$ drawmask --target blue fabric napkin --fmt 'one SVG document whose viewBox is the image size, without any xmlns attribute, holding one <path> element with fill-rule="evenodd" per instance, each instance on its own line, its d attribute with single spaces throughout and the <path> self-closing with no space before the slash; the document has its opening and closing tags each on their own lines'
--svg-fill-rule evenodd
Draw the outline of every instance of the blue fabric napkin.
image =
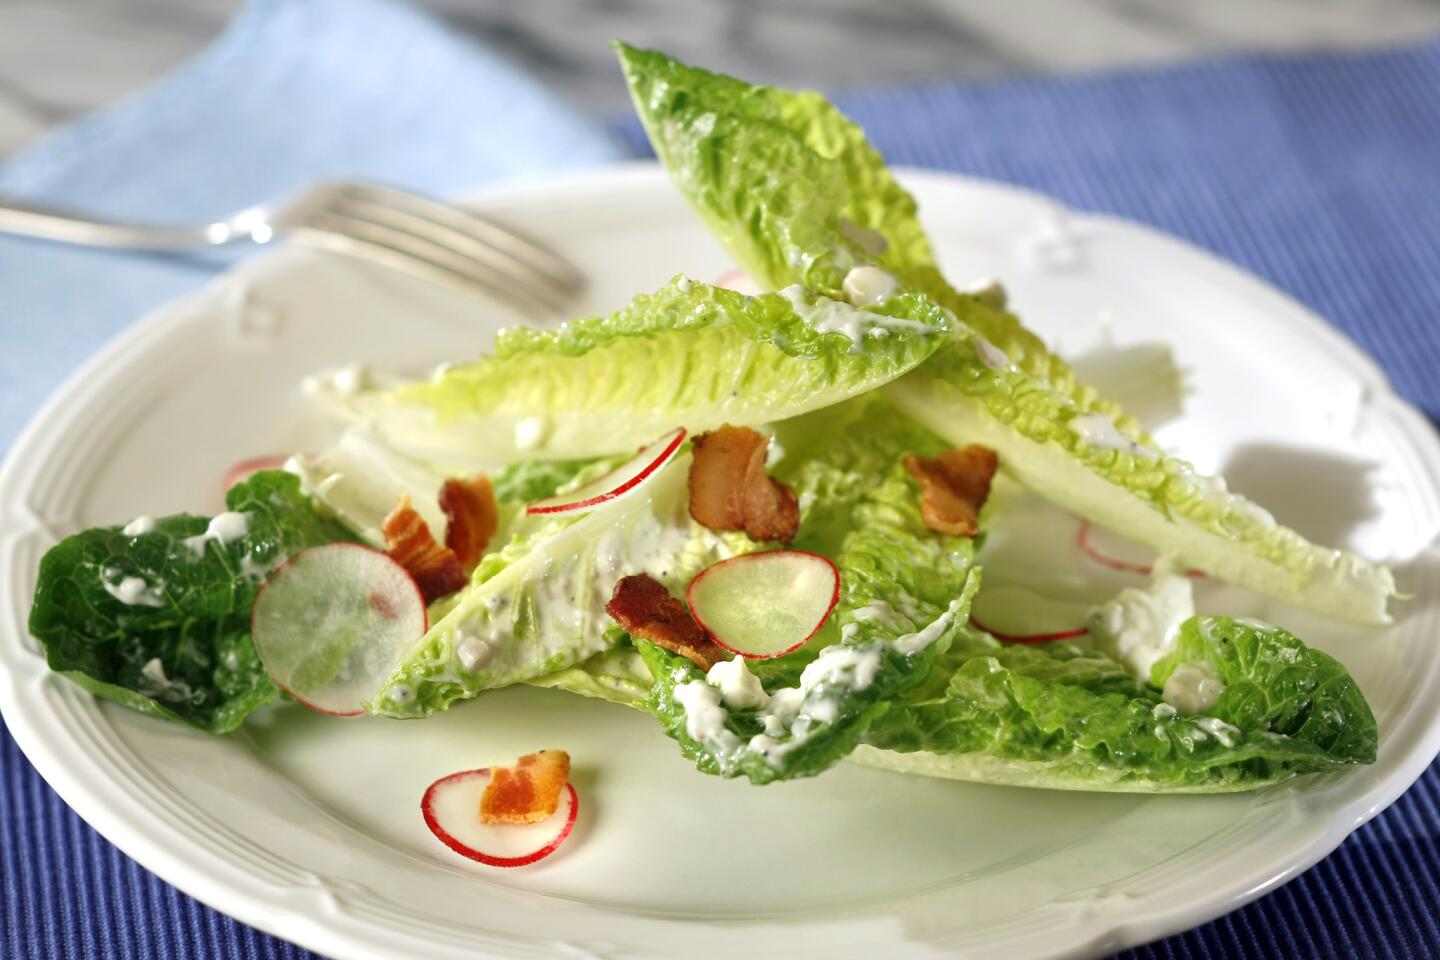
<svg viewBox="0 0 1440 960">
<path fill-rule="evenodd" d="M 625 154 L 602 126 L 570 108 L 498 57 L 452 34 L 420 12 L 381 0 L 252 0 L 221 39 L 198 59 L 150 91 L 62 130 L 0 167 L 0 192 L 140 222 L 202 222 L 278 196 L 323 178 L 358 177 L 441 194 L 493 181 L 613 162 Z M 0 450 L 8 449 L 21 427 L 63 376 L 144 311 L 203 283 L 231 258 L 214 253 L 185 258 L 85 250 L 0 236 L 0 337 L 23 348 L 0 351 Z"/>
<path fill-rule="evenodd" d="M 1374 55 L 1231 59 L 1180 68 L 985 85 L 941 85 L 855 94 L 839 98 L 893 161 L 983 175 L 1038 188 L 1079 207 L 1121 213 L 1181 234 L 1267 277 L 1332 319 L 1382 362 L 1403 393 L 1435 418 L 1440 411 L 1440 160 L 1440 42 Z M 605 130 L 568 110 L 491 56 L 454 38 L 421 15 L 377 0 L 255 0 L 216 47 L 161 87 L 63 131 L 0 169 L 0 189 L 122 216 L 187 219 L 218 214 L 324 176 L 362 175 L 439 193 L 496 178 L 610 161 L 625 154 Z M 0 729 L 0 958 L 297 958 L 314 956 L 222 917 L 147 873 L 88 828 L 47 787 Z M 1440 771 L 1432 769 L 1406 796 L 1303 877 L 1219 921 L 1125 955 L 1131 957 L 1402 957 L 1431 954 L 1440 940 Z M 0 352 L 0 450 L 65 374 L 143 310 L 208 280 L 212 263 L 74 250 L 0 238 L 0 331 L 12 348 Z M 623 118 L 610 129 L 639 153 L 648 152 L 634 121 Z"/>
</svg>

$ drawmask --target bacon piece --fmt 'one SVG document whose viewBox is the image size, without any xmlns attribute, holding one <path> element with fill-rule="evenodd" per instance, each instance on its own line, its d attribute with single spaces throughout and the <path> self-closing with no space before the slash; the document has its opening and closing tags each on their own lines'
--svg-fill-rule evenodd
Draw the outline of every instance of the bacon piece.
<svg viewBox="0 0 1440 960">
<path fill-rule="evenodd" d="M 383 526 L 388 555 L 407 570 L 414 579 L 426 604 L 455 592 L 467 584 L 468 580 L 454 551 L 436 543 L 426 523 L 413 508 L 408 497 L 401 495 L 394 510 L 386 517 Z"/>
<path fill-rule="evenodd" d="M 921 513 L 925 525 L 932 530 L 957 536 L 972 537 L 978 533 L 978 515 L 988 496 L 998 460 L 995 451 L 983 446 L 971 445 L 961 449 L 946 450 L 934 459 L 924 459 L 908 453 L 903 460 L 905 468 L 921 487 Z"/>
<path fill-rule="evenodd" d="M 769 438 L 749 428 L 725 425 L 714 431 L 696 436 L 693 442 L 693 459 L 689 474 L 690 514 L 698 522 L 711 529 L 743 531 L 754 540 L 778 540 L 787 544 L 794 538 L 799 522 L 798 501 L 792 489 L 765 475 L 765 460 Z"/>
<path fill-rule="evenodd" d="M 538 822 L 554 814 L 558 806 L 560 795 L 569 779 L 571 759 L 564 750 L 543 750 L 520 758 L 514 766 L 492 768 L 490 781 L 481 797 L 479 815 L 481 821 L 488 824 L 522 824 Z"/>
<path fill-rule="evenodd" d="M 688 658 L 699 668 L 706 671 L 717 662 L 728 659 L 730 654 L 708 637 L 679 600 L 672 596 L 663 584 L 646 574 L 625 576 L 617 582 L 606 610 L 614 620 L 630 634 L 649 641 Z"/>
<path fill-rule="evenodd" d="M 498 512 L 490 479 L 484 474 L 476 474 L 466 478 L 449 478 L 445 480 L 438 497 L 439 506 L 447 518 L 445 543 L 454 553 L 464 574 L 468 576 L 474 569 L 498 526 Z"/>
</svg>

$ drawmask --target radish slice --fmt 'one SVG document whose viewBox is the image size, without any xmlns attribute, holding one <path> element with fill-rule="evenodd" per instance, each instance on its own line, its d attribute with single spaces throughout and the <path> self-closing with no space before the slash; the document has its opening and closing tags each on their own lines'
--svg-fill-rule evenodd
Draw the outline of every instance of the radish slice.
<svg viewBox="0 0 1440 960">
<path fill-rule="evenodd" d="M 429 619 L 420 591 L 407 571 L 384 553 L 354 543 L 334 543 L 301 550 L 273 572 L 258 592 L 251 610 L 251 632 L 262 662 L 275 683 L 306 706 L 332 715 L 355 716 L 363 713 L 363 704 L 381 688 L 404 656 L 425 633 Z"/>
<path fill-rule="evenodd" d="M 1020 634 L 1003 632 L 988 626 L 972 613 L 969 621 L 977 628 L 1004 642 L 1027 644 L 1036 644 L 1076 638 L 1087 635 L 1089 631 L 1085 628 L 1076 628 L 1046 633 Z"/>
<path fill-rule="evenodd" d="M 712 281 L 712 286 L 729 289 L 749 295 L 758 295 L 764 292 L 743 270 L 737 267 L 726 271 Z"/>
<path fill-rule="evenodd" d="M 749 659 L 769 659 L 789 653 L 805 644 L 823 626 L 839 599 L 840 572 L 829 559 L 814 553 L 791 549 L 742 555 L 718 562 L 698 574 L 688 586 L 686 598 L 692 616 L 718 645 Z"/>
<path fill-rule="evenodd" d="M 515 867 L 533 863 L 549 855 L 571 834 L 578 811 L 578 796 L 572 784 L 567 783 L 554 814 L 534 824 L 484 824 L 479 818 L 481 796 L 491 779 L 490 769 L 485 768 L 451 774 L 431 784 L 421 799 L 421 809 L 427 826 L 438 839 L 456 853 L 484 864 L 500 867 Z"/>
<path fill-rule="evenodd" d="M 1090 608 L 1089 603 L 1053 599 L 1021 587 L 1009 585 L 989 585 L 982 588 L 973 601 L 970 620 L 974 625 L 1002 640 L 1019 643 L 1039 643 L 1084 636 L 1089 632 L 1084 626 L 1076 627 L 1072 625 L 1086 622 Z"/>
<path fill-rule="evenodd" d="M 601 477 L 577 489 L 533 502 L 527 506 L 527 514 L 549 514 L 589 509 L 633 492 L 654 475 L 675 456 L 686 435 L 685 428 L 679 428 L 643 448 L 629 461 Z"/>
<path fill-rule="evenodd" d="M 226 491 L 255 473 L 267 470 L 281 469 L 289 458 L 285 455 L 268 455 L 243 460 L 236 463 L 227 470 L 224 476 L 222 490 Z"/>
<path fill-rule="evenodd" d="M 1150 576 L 1153 570 L 1153 565 L 1119 559 L 1094 544 L 1096 538 L 1094 529 L 1089 521 L 1082 520 L 1076 534 L 1076 544 L 1081 553 L 1100 565 L 1114 570 Z M 1193 578 L 1205 577 L 1202 570 L 1188 569 L 1186 575 Z"/>
</svg>

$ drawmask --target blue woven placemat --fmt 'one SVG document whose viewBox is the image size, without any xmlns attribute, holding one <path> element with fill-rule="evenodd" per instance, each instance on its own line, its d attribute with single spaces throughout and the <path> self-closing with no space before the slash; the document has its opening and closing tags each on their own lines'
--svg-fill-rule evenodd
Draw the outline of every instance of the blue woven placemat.
<svg viewBox="0 0 1440 960">
<path fill-rule="evenodd" d="M 894 162 L 983 175 L 1039 189 L 1078 207 L 1126 215 L 1182 235 L 1266 277 L 1334 321 L 1383 364 L 1401 392 L 1435 419 L 1440 412 L 1440 92 L 1440 43 L 1373 55 L 1233 59 L 1174 69 L 988 85 L 940 85 L 847 95 L 839 100 Z M 41 780 L 0 729 L 0 958 L 92 957 L 179 960 L 314 956 L 218 915 L 147 873 L 88 828 Z M 1307 874 L 1257 902 L 1207 926 L 1123 954 L 1127 957 L 1415 957 L 1440 953 L 1440 772 L 1433 768 L 1403 798 Z M 375 109 L 405 94 L 420 99 L 411 79 L 336 98 L 337 119 L 354 124 L 361 109 L 370 130 L 421 145 L 448 135 L 442 149 L 363 148 L 329 128 L 314 134 L 332 152 L 297 151 L 280 180 L 357 170 L 443 191 L 479 177 L 603 160 L 619 154 L 603 137 L 520 80 L 514 95 L 563 126 L 569 138 L 558 152 L 532 141 L 505 163 L 453 125 L 443 132 L 406 111 Z M 186 76 L 186 84 L 245 85 L 249 68 L 265 81 L 241 99 L 253 108 L 278 109 L 338 63 L 276 60 L 278 29 L 333 30 L 335 18 L 396 15 L 373 0 L 263 0 L 252 7 L 247 33 L 232 33 L 223 52 Z M 35 310 L 89 341 L 23 347 L 0 358 L 0 445 L 61 375 L 127 317 L 111 303 L 96 313 L 94 289 L 62 302 L 73 317 L 39 299 L 46 291 L 19 277 L 11 251 L 0 259 L 0 331 L 22 332 L 15 291 L 34 295 Z M 67 197 L 110 189 L 112 212 L 191 213 L 205 197 L 185 196 L 185 169 L 163 171 L 179 190 L 166 207 L 145 199 L 143 170 L 106 181 L 81 151 L 85 138 L 62 134 L 55 152 L 69 163 Z M 373 33 L 405 40 L 407 69 L 423 68 L 438 48 L 447 78 L 510 77 L 443 40 L 418 19 L 401 15 Z M 204 281 L 204 273 L 147 262 L 127 276 L 132 305 Z M 86 136 L 108 138 L 194 92 L 171 86 L 160 101 L 143 98 L 91 125 Z M 55 185 L 33 153 L 20 168 L 0 169 L 0 185 Z M 231 174 L 252 191 L 272 182 L 241 164 Z M 632 121 L 620 121 L 614 130 L 641 153 L 644 143 Z M 93 263 L 77 261 L 66 270 L 93 280 Z M 339 58 L 346 51 L 320 44 L 314 54 Z"/>
</svg>

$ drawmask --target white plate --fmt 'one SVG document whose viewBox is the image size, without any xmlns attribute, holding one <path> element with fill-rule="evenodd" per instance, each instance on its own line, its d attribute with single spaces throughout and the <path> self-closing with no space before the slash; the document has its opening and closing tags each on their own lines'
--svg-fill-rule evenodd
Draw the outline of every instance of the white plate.
<svg viewBox="0 0 1440 960">
<path fill-rule="evenodd" d="M 843 766 L 818 779 L 759 788 L 698 775 L 646 716 L 550 690 L 504 690 L 422 724 L 325 718 L 291 705 L 264 712 L 238 735 L 219 741 L 97 701 L 48 669 L 24 626 L 39 556 L 64 533 L 145 513 L 216 510 L 222 470 L 239 457 L 318 446 L 331 432 L 303 406 L 296 383 L 313 368 L 364 359 L 415 370 L 477 353 L 507 314 L 499 307 L 358 263 L 294 248 L 259 258 L 128 330 L 60 390 L 15 448 L 0 480 L 0 704 L 17 742 L 68 804 L 126 852 L 181 889 L 246 922 L 335 957 L 797 957 L 1054 956 L 1098 953 L 1182 929 L 1240 905 L 1308 867 L 1411 784 L 1440 747 L 1435 533 L 1440 527 L 1440 447 L 1427 424 L 1394 396 L 1373 364 L 1299 305 L 1204 253 L 1131 224 L 1066 212 L 1047 200 L 994 184 L 913 172 L 907 175 L 951 277 L 1004 276 L 1019 309 L 1068 352 L 1084 350 L 1107 324 L 1119 342 L 1170 339 L 1192 372 L 1187 418 L 1161 433 L 1205 468 L 1222 467 L 1300 529 L 1400 562 L 1402 587 L 1415 593 L 1390 631 L 1346 629 L 1227 590 L 1221 598 L 1242 612 L 1270 615 L 1345 660 L 1373 704 L 1382 729 L 1379 763 L 1345 776 L 1239 796 L 1153 798 L 1062 793 L 944 782 Z M 656 168 L 623 168 L 481 195 L 477 205 L 557 246 L 596 278 L 585 309 L 609 308 L 681 271 L 707 279 L 729 263 Z M 558 855 L 531 868 L 500 872 L 459 860 L 429 836 L 416 806 L 424 787 L 439 775 L 552 745 L 572 752 L 583 807 L 575 834 Z"/>
</svg>

